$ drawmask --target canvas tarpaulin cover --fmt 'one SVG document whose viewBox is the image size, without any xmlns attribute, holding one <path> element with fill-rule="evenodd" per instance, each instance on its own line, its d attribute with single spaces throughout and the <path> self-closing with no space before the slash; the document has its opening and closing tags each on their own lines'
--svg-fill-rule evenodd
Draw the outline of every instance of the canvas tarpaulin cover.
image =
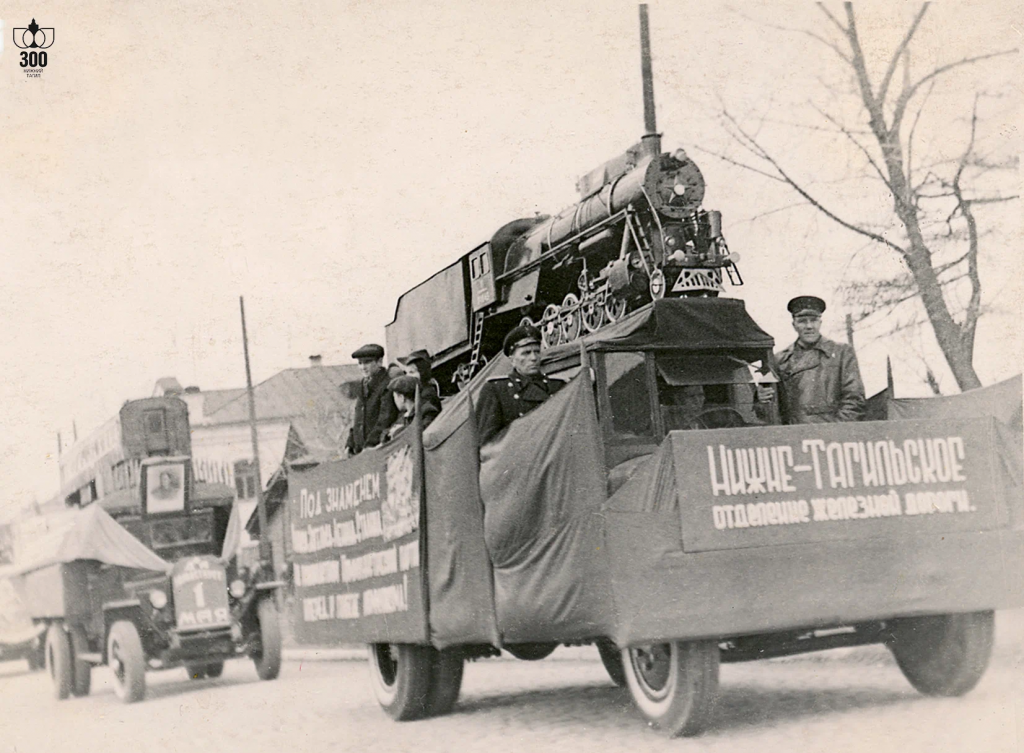
<svg viewBox="0 0 1024 753">
<path fill-rule="evenodd" d="M 426 481 L 427 553 L 430 604 L 429 621 L 431 643 L 439 650 L 458 643 L 500 644 L 496 622 L 491 567 L 484 541 L 484 519 L 478 479 L 479 464 L 472 403 L 469 391 L 464 391 L 445 404 L 444 410 L 424 435 L 424 461 Z"/>
<path fill-rule="evenodd" d="M 54 564 L 83 560 L 93 560 L 112 565 L 162 572 L 170 572 L 170 565 L 138 540 L 120 525 L 97 503 L 80 510 L 73 510 L 53 517 L 48 531 L 25 543 L 23 556 L 19 556 L 17 571 L 22 574 Z"/>
<path fill-rule="evenodd" d="M 1022 397 L 1022 376 L 1018 375 L 1001 382 L 955 395 L 923 398 L 892 399 L 888 401 L 888 415 L 890 419 L 903 420 L 926 418 L 958 418 L 966 416 L 989 416 L 996 420 L 1001 455 L 1007 472 L 1018 487 L 1024 484 L 1024 444 L 1022 440 L 1022 415 L 1024 408 Z"/>
<path fill-rule="evenodd" d="M 482 448 L 480 485 L 484 508 L 484 535 L 493 566 L 497 623 L 505 643 L 559 641 L 610 635 L 615 618 L 604 548 L 601 507 L 606 497 L 600 439 L 595 403 L 588 370 L 584 370 L 565 388 L 527 416 L 514 421 L 502 439 Z"/>
<path fill-rule="evenodd" d="M 759 327 L 749 315 L 742 300 L 726 298 L 676 298 L 658 300 L 603 328 L 598 332 L 585 336 L 582 341 L 588 349 L 596 347 L 602 350 L 629 350 L 670 348 L 675 351 L 756 350 L 771 349 L 774 345 L 774 339 Z M 580 347 L 579 341 L 544 350 L 544 360 L 553 360 Z"/>
</svg>

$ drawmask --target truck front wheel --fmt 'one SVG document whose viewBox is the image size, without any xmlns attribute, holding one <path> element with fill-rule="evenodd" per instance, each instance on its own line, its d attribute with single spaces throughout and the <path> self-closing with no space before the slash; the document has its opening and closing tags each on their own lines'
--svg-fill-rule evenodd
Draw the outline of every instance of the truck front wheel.
<svg viewBox="0 0 1024 753">
<path fill-rule="evenodd" d="M 621 651 L 625 678 L 634 702 L 649 724 L 671 737 L 696 735 L 703 731 L 709 722 L 717 695 L 719 668 L 719 650 L 716 641 L 678 641 L 628 648 Z"/>
<path fill-rule="evenodd" d="M 146 689 L 145 680 L 145 656 L 137 628 L 131 621 L 118 621 L 111 626 L 108 637 L 107 650 L 107 661 L 113 675 L 115 695 L 125 703 L 132 703 L 140 701 L 144 698 Z"/>
<path fill-rule="evenodd" d="M 80 654 L 88 653 L 89 647 L 87 637 L 83 628 L 78 625 L 71 625 L 68 630 L 73 654 L 73 679 L 71 693 L 77 697 L 83 697 L 89 695 L 91 687 L 91 676 L 92 664 L 79 658 Z"/>
<path fill-rule="evenodd" d="M 64 700 L 68 698 L 71 692 L 73 683 L 73 662 L 71 642 L 70 637 L 61 623 L 55 622 L 49 625 L 46 635 L 45 650 L 45 661 L 47 670 L 53 683 L 56 700 Z"/>
<path fill-rule="evenodd" d="M 450 712 L 458 698 L 461 688 L 464 666 L 464 657 L 458 649 L 450 649 L 441 651 L 432 650 L 432 661 L 431 684 L 427 706 L 427 715 L 432 716 L 444 715 Z"/>
<path fill-rule="evenodd" d="M 278 611 L 273 596 L 261 599 L 257 606 L 257 611 L 260 634 L 260 652 L 252 657 L 260 680 L 272 680 L 277 678 L 280 672 L 282 660 L 282 638 Z M 210 677 L 209 667 L 206 673 Z"/>
<path fill-rule="evenodd" d="M 369 649 L 370 668 L 374 693 L 378 701 L 387 714 L 397 721 L 413 720 L 425 716 L 433 705 L 431 696 L 434 677 L 434 651 L 433 647 L 404 644 L 370 644 Z"/>
<path fill-rule="evenodd" d="M 940 696 L 961 696 L 973 689 L 986 671 L 992 651 L 994 636 L 994 612 L 985 612 L 902 618 L 895 620 L 888 644 L 902 672 L 914 688 L 925 695 Z"/>
</svg>

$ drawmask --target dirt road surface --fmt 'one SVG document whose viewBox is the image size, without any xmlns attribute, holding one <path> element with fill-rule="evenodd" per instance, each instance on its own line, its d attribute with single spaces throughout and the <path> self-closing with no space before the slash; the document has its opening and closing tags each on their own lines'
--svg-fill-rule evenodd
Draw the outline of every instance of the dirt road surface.
<svg viewBox="0 0 1024 753">
<path fill-rule="evenodd" d="M 626 692 L 611 685 L 593 649 L 561 650 L 542 662 L 491 660 L 469 664 L 459 703 L 449 716 L 413 723 L 394 723 L 383 714 L 372 697 L 366 664 L 361 661 L 288 661 L 278 681 L 261 683 L 247 660 L 229 662 L 220 680 L 189 682 L 183 669 L 148 674 L 149 694 L 144 702 L 126 707 L 115 699 L 106 667 L 94 670 L 92 695 L 84 699 L 53 700 L 46 673 L 28 673 L 24 662 L 0 663 L 0 753 L 110 753 L 301 752 L 381 751 L 426 753 L 456 751 L 591 751 L 752 751 L 774 753 L 869 751 L 876 753 L 1024 753 L 1024 649 L 1022 643 L 1020 614 L 1007 628 L 1005 620 L 992 665 L 977 689 L 960 699 L 925 699 L 910 688 L 884 649 L 874 647 L 722 667 L 720 699 L 710 732 L 695 739 L 667 740 L 643 725 Z"/>
</svg>

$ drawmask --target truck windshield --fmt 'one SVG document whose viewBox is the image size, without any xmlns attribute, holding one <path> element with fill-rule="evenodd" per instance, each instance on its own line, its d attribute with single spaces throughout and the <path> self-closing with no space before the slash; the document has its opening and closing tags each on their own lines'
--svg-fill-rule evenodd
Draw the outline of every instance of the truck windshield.
<svg viewBox="0 0 1024 753">
<path fill-rule="evenodd" d="M 773 423 L 775 395 L 774 385 L 775 379 L 770 373 L 761 374 L 761 362 L 752 364 L 731 356 L 713 355 L 671 356 L 659 355 L 655 358 L 659 408 L 665 431 L 680 430 L 735 427 Z"/>
<path fill-rule="evenodd" d="M 188 515 L 171 517 L 149 521 L 152 545 L 154 550 L 166 549 L 199 544 L 210 544 L 213 540 L 213 515 L 211 510 L 205 510 Z"/>
</svg>

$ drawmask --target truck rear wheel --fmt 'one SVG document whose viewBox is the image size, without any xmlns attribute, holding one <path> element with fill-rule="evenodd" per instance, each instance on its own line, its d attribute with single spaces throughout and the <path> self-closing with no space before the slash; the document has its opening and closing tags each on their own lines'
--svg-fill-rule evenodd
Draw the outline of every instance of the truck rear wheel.
<svg viewBox="0 0 1024 753">
<path fill-rule="evenodd" d="M 282 662 L 282 638 L 280 626 L 279 614 L 273 596 L 261 599 L 257 606 L 257 611 L 260 633 L 260 649 L 258 654 L 252 657 L 260 680 L 273 680 L 279 676 Z M 210 675 L 208 666 L 206 674 Z"/>
<path fill-rule="evenodd" d="M 529 661 L 536 661 L 541 660 L 552 654 L 559 644 L 556 643 L 521 643 L 517 644 L 510 644 L 503 647 L 518 659 Z"/>
<path fill-rule="evenodd" d="M 33 672 L 39 671 L 45 669 L 46 665 L 46 644 L 45 635 L 38 639 L 38 645 L 34 645 L 30 650 L 27 656 L 29 670 Z"/>
<path fill-rule="evenodd" d="M 55 622 L 49 625 L 46 635 L 45 648 L 45 659 L 46 667 L 54 686 L 54 694 L 57 700 L 64 700 L 68 698 L 72 690 L 73 678 L 73 663 L 71 639 L 61 623 Z"/>
<path fill-rule="evenodd" d="M 387 714 L 397 721 L 414 720 L 425 716 L 431 703 L 434 663 L 433 658 L 434 648 L 407 644 L 381 644 L 369 645 L 370 668 L 374 693 L 378 701 Z"/>
<path fill-rule="evenodd" d="M 131 621 L 118 621 L 111 626 L 108 637 L 107 650 L 107 661 L 113 675 L 115 695 L 125 703 L 132 703 L 140 701 L 144 698 L 146 690 L 145 677 L 145 656 L 137 628 Z"/>
<path fill-rule="evenodd" d="M 79 655 L 88 652 L 89 648 L 86 634 L 83 628 L 77 625 L 71 625 L 68 630 L 71 643 L 73 658 L 73 678 L 71 692 L 75 697 L 83 697 L 89 695 L 91 687 L 91 674 L 92 666 L 90 662 L 79 659 Z"/>
<path fill-rule="evenodd" d="M 624 674 L 634 702 L 649 724 L 671 737 L 697 735 L 705 729 L 710 720 L 717 694 L 719 669 L 719 650 L 716 641 L 678 641 L 623 649 L 622 656 Z"/>
<path fill-rule="evenodd" d="M 973 689 L 986 671 L 992 651 L 994 636 L 994 612 L 985 612 L 902 618 L 895 621 L 889 646 L 901 670 L 913 687 L 923 694 L 935 696 L 961 696 Z"/>
<path fill-rule="evenodd" d="M 458 698 L 461 688 L 464 666 L 464 659 L 459 650 L 432 651 L 432 662 L 431 683 L 427 707 L 427 715 L 434 716 L 446 714 L 451 710 Z"/>
<path fill-rule="evenodd" d="M 606 639 L 602 639 L 597 642 L 597 647 L 602 662 L 610 678 L 615 685 L 619 687 L 626 687 L 626 678 L 623 664 L 622 653 L 612 642 Z"/>
</svg>

